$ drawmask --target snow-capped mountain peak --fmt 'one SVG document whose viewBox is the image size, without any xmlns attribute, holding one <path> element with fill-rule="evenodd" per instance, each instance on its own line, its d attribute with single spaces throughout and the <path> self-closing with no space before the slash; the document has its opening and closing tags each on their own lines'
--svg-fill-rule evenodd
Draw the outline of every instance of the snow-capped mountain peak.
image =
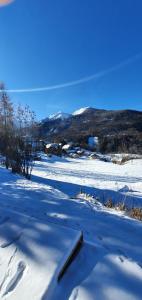
<svg viewBox="0 0 142 300">
<path fill-rule="evenodd" d="M 59 119 L 61 120 L 65 120 L 73 116 L 81 115 L 82 114 L 90 110 L 94 110 L 93 108 L 89 107 L 85 107 L 81 108 L 75 111 L 71 114 L 62 112 L 63 111 L 58 111 L 57 113 L 49 115 L 50 116 L 42 120 L 42 123 L 45 123 L 50 121 L 54 121 Z"/>
<path fill-rule="evenodd" d="M 89 107 L 83 107 L 85 108 L 81 108 L 73 112 L 72 115 L 74 116 L 82 114 L 88 110 L 89 109 L 91 108 Z"/>
<path fill-rule="evenodd" d="M 63 120 L 69 118 L 70 116 L 70 114 L 61 112 L 60 110 L 59 112 L 58 112 L 55 114 L 53 114 L 49 116 L 49 120 L 55 120 L 59 119 Z"/>
</svg>

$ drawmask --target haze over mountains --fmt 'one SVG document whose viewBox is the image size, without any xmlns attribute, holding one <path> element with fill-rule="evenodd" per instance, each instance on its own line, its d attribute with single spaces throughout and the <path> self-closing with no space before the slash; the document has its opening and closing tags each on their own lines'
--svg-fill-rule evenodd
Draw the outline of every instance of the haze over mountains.
<svg viewBox="0 0 142 300">
<path fill-rule="evenodd" d="M 60 141 L 64 140 L 68 142 L 71 141 L 79 143 L 86 143 L 89 136 L 98 136 L 101 144 L 101 150 L 106 151 L 118 151 L 121 147 L 121 151 L 128 152 L 133 150 L 133 152 L 141 152 L 142 146 L 142 112 L 133 110 L 110 110 L 98 109 L 90 107 L 85 107 L 78 110 L 70 114 L 59 112 L 57 114 L 50 116 L 42 121 L 40 125 L 40 135 L 45 138 L 49 141 Z"/>
</svg>

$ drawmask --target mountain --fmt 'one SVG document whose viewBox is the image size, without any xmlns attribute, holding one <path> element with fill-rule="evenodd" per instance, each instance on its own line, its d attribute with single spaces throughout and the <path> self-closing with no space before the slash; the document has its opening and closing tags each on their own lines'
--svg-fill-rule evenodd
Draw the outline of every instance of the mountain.
<svg viewBox="0 0 142 300">
<path fill-rule="evenodd" d="M 72 113 L 73 116 L 80 115 L 88 111 L 93 110 L 95 110 L 93 108 L 89 107 L 83 107 L 85 108 L 81 108 Z"/>
<path fill-rule="evenodd" d="M 64 113 L 60 111 L 55 114 L 53 114 L 49 116 L 49 120 L 55 120 L 59 119 L 64 120 L 70 117 L 71 115 L 67 113 Z"/>
<path fill-rule="evenodd" d="M 142 153 L 142 112 L 133 110 L 107 110 L 92 108 L 90 107 L 80 108 L 71 115 L 60 112 L 44 120 L 40 125 L 40 137 L 45 139 L 49 141 L 59 142 L 64 140 L 68 142 L 71 141 L 78 143 L 87 144 L 87 141 L 90 136 L 95 136 L 99 138 L 100 145 L 100 150 L 104 152 L 131 152 Z"/>
</svg>

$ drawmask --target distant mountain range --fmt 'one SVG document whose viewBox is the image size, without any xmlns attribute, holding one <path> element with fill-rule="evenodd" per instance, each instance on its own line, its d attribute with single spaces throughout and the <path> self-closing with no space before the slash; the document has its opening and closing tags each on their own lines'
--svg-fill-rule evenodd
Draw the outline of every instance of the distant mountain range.
<svg viewBox="0 0 142 300">
<path fill-rule="evenodd" d="M 48 119 L 51 120 L 55 120 L 59 119 L 63 120 L 69 118 L 71 115 L 67 113 L 64 113 L 60 111 L 55 114 L 50 115 Z"/>
<path fill-rule="evenodd" d="M 81 108 L 72 114 L 70 114 L 59 112 L 56 114 L 52 115 L 45 119 L 41 121 L 39 128 L 40 136 L 45 139 L 49 141 L 60 142 L 64 140 L 67 142 L 72 141 L 76 143 L 82 143 L 87 144 L 87 139 L 91 136 L 98 136 L 100 143 L 100 147 L 103 152 L 115 152 L 117 151 L 142 153 L 142 111 L 126 110 L 109 110 L 97 109 L 90 107 L 84 107 L 86 108 Z"/>
<path fill-rule="evenodd" d="M 82 108 L 73 112 L 72 114 L 64 113 L 60 111 L 54 114 L 53 114 L 46 118 L 41 121 L 44 123 L 50 121 L 48 120 L 52 121 L 50 120 L 55 120 L 59 119 L 64 120 L 71 117 L 72 116 L 79 115 L 83 113 L 89 109 L 91 108 L 87 107 L 84 107 L 86 108 Z"/>
</svg>

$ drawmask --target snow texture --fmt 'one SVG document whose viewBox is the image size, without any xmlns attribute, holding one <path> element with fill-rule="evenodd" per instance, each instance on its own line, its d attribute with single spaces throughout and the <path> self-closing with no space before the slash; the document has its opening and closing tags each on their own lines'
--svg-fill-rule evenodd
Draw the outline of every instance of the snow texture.
<svg viewBox="0 0 142 300">
<path fill-rule="evenodd" d="M 64 113 L 60 111 L 55 114 L 53 114 L 49 116 L 49 120 L 53 120 L 62 119 L 63 120 L 69 118 L 71 115 L 67 113 Z"/>
<path fill-rule="evenodd" d="M 82 114 L 87 111 L 90 107 L 83 107 L 85 108 L 81 108 L 73 112 L 72 115 L 74 116 Z"/>
<path fill-rule="evenodd" d="M 96 159 L 90 160 L 85 158 L 77 159 L 53 157 L 49 158 L 43 155 L 41 160 L 35 164 L 31 182 L 0 167 L 0 299 L 9 300 L 55 300 L 59 299 L 66 300 L 141 300 L 142 290 L 142 223 L 128 217 L 122 212 L 107 209 L 100 203 L 111 198 L 115 201 L 124 201 L 130 206 L 142 206 L 142 160 L 138 159 L 129 161 L 123 165 L 117 165 L 110 162 L 104 162 Z M 69 267 L 61 280 L 57 283 L 57 275 L 80 233 L 83 232 L 84 242 L 82 247 L 72 263 Z M 91 195 L 85 198 L 86 193 Z M 101 202 L 95 201 L 98 197 Z"/>
</svg>

